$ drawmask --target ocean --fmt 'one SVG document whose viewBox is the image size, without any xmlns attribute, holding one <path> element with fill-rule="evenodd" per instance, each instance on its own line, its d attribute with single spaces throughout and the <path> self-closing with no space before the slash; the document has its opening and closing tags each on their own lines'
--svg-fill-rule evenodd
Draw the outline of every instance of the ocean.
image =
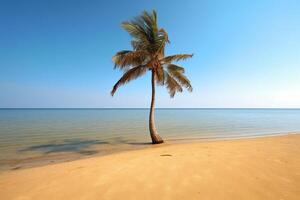
<svg viewBox="0 0 300 200">
<path fill-rule="evenodd" d="M 104 155 L 120 151 L 143 148 L 152 148 L 148 128 L 148 109 L 0 109 L 0 169 L 16 169 L 25 167 L 71 160 L 96 155 Z M 300 132 L 300 109 L 156 109 L 156 126 L 159 133 L 164 140 L 169 143 L 222 139 L 230 139 L 292 133 Z"/>
</svg>

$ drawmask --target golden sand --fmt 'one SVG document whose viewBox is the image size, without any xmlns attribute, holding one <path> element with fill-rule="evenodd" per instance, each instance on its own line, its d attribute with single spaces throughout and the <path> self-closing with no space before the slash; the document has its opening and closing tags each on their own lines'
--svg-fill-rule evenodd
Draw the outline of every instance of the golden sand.
<svg viewBox="0 0 300 200">
<path fill-rule="evenodd" d="M 245 139 L 226 141 L 201 142 L 185 144 L 161 145 L 141 150 L 130 151 L 101 157 L 97 157 L 33 168 L 2 172 L 0 176 L 0 199 L 5 200 L 15 199 L 22 200 L 33 199 L 44 200 L 48 199 L 63 200 L 74 200 L 81 199 L 88 200 L 139 199 L 143 200 L 150 199 L 210 199 L 214 200 L 218 199 L 239 200 L 243 199 L 256 200 L 260 199 L 267 200 L 283 199 L 287 200 L 300 199 L 300 133 L 295 135 L 279 136 L 251 139 Z"/>
</svg>

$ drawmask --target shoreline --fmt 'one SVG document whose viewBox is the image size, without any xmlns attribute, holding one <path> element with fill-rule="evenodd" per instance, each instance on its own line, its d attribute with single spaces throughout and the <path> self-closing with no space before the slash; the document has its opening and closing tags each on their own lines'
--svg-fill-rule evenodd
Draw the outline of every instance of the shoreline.
<svg viewBox="0 0 300 200">
<path fill-rule="evenodd" d="M 271 137 L 283 136 L 288 135 L 300 134 L 300 132 L 282 132 L 280 133 L 256 134 L 241 136 L 212 137 L 206 138 L 180 138 L 165 140 L 165 143 L 156 145 L 152 145 L 151 143 L 143 143 L 143 145 L 135 145 L 123 147 L 118 147 L 122 145 L 122 144 L 111 145 L 111 149 L 103 149 L 107 152 L 102 152 L 94 154 L 88 155 L 81 155 L 74 153 L 67 152 L 58 154 L 41 155 L 39 156 L 26 158 L 22 159 L 12 160 L 8 160 L 6 163 L 2 161 L 2 167 L 0 167 L 0 174 L 7 171 L 25 169 L 38 167 L 67 162 L 70 162 L 78 160 L 91 158 L 96 157 L 100 157 L 132 151 L 141 150 L 149 148 L 154 148 L 158 146 L 165 146 L 177 144 L 201 143 L 203 142 L 226 141 L 230 141 L 239 140 L 260 138 Z M 94 150 L 93 148 L 89 150 Z"/>
<path fill-rule="evenodd" d="M 103 156 L 86 158 L 78 160 L 18 170 L 12 170 L 0 173 L 0 195 L 5 199 L 16 199 L 21 197 L 31 199 L 123 199 L 125 195 L 129 199 L 221 199 L 297 199 L 300 195 L 300 134 L 290 134 L 288 135 L 232 140 L 197 142 L 178 144 L 165 144 L 139 150 L 127 151 Z"/>
</svg>

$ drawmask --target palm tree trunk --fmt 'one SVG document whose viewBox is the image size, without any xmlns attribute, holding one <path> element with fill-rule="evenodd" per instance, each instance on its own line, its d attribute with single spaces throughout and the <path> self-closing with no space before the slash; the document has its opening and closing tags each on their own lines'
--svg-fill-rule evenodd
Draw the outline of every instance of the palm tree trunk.
<svg viewBox="0 0 300 200">
<path fill-rule="evenodd" d="M 152 141 L 153 144 L 157 144 L 162 143 L 164 142 L 160 136 L 159 136 L 155 127 L 154 113 L 155 111 L 154 107 L 155 101 L 155 73 L 153 69 L 152 71 L 152 75 L 151 79 L 152 87 L 152 93 L 151 104 L 149 118 L 149 126 L 150 134 Z"/>
</svg>

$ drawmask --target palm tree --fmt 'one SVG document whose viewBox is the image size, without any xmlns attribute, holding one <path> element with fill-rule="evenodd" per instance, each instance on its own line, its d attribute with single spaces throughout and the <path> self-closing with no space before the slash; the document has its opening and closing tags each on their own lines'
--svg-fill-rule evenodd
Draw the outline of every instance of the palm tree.
<svg viewBox="0 0 300 200">
<path fill-rule="evenodd" d="M 193 91 L 190 82 L 184 74 L 184 68 L 178 65 L 172 63 L 172 62 L 186 59 L 192 57 L 192 54 L 180 54 L 168 56 L 164 55 L 165 46 L 169 41 L 167 33 L 163 28 L 158 28 L 157 21 L 157 15 L 155 11 L 151 13 L 144 11 L 141 15 L 130 21 L 123 22 L 122 27 L 131 35 L 132 39 L 131 43 L 133 50 L 125 50 L 118 52 L 113 57 L 113 61 L 115 64 L 114 69 L 118 68 L 123 70 L 124 74 L 113 87 L 111 94 L 113 96 L 117 89 L 122 85 L 143 75 L 148 71 L 151 71 L 152 97 L 149 118 L 149 127 L 151 139 L 153 144 L 163 143 L 162 139 L 158 134 L 154 122 L 155 87 L 155 83 L 166 86 L 171 97 L 174 97 L 176 92 L 182 92 L 184 86 L 190 91 Z"/>
</svg>

